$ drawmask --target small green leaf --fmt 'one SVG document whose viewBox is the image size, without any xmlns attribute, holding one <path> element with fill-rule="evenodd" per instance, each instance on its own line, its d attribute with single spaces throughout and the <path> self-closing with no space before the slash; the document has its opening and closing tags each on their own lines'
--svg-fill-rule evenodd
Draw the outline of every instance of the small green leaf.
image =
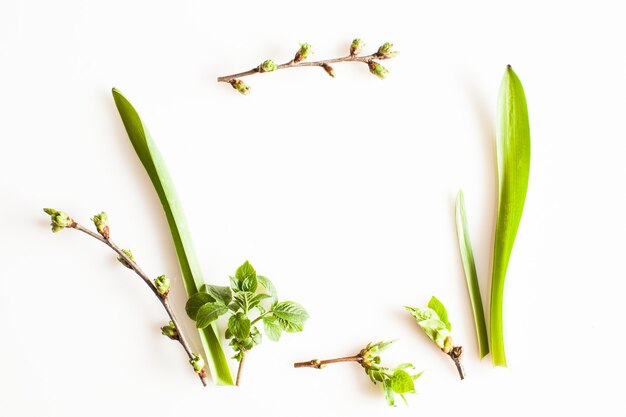
<svg viewBox="0 0 626 417">
<path fill-rule="evenodd" d="M 230 284 L 232 290 L 235 291 L 241 291 L 238 280 L 234 277 L 233 276 L 229 276 Z"/>
<path fill-rule="evenodd" d="M 255 294 L 251 292 L 245 291 L 235 293 L 234 300 L 246 314 L 247 313 L 254 308 L 259 305 L 262 300 L 271 296 L 264 294 Z"/>
<path fill-rule="evenodd" d="M 415 391 L 413 379 L 408 373 L 400 369 L 396 369 L 393 374 L 390 385 L 392 390 L 396 393 L 400 394 L 409 393 L 414 393 Z"/>
<path fill-rule="evenodd" d="M 392 344 L 396 342 L 396 340 L 393 340 L 389 341 L 381 341 L 375 344 L 369 344 L 367 348 L 368 349 L 373 353 L 379 353 L 383 351 Z"/>
<path fill-rule="evenodd" d="M 228 328 L 233 335 L 238 339 L 242 340 L 248 338 L 250 334 L 251 323 L 247 316 L 241 312 L 229 317 L 228 324 Z"/>
<path fill-rule="evenodd" d="M 272 341 L 279 341 L 282 331 L 281 327 L 278 322 L 277 318 L 270 316 L 266 316 L 262 319 L 266 336 Z"/>
<path fill-rule="evenodd" d="M 276 304 L 273 309 L 273 315 L 277 318 L 282 329 L 288 332 L 297 332 L 302 331 L 304 323 L 309 317 L 307 312 L 300 304 L 289 301 L 285 301 Z"/>
<path fill-rule="evenodd" d="M 406 369 L 410 368 L 413 369 L 415 368 L 413 364 L 409 363 L 404 363 L 397 366 L 396 369 Z"/>
<path fill-rule="evenodd" d="M 235 275 L 238 282 L 238 288 L 243 291 L 255 292 L 258 284 L 255 270 L 249 262 L 245 261 L 237 270 Z"/>
<path fill-rule="evenodd" d="M 197 316 L 198 311 L 204 304 L 216 301 L 208 294 L 204 292 L 198 292 L 190 297 L 186 304 L 185 308 L 188 315 L 191 319 L 195 321 Z"/>
<path fill-rule="evenodd" d="M 213 297 L 216 301 L 228 306 L 232 299 L 232 293 L 230 288 L 224 286 L 206 285 L 206 292 Z"/>
<path fill-rule="evenodd" d="M 391 386 L 391 382 L 390 380 L 386 380 L 384 381 L 383 382 L 383 387 L 385 399 L 390 406 L 395 406 L 395 402 L 394 391 Z"/>
<path fill-rule="evenodd" d="M 197 311 L 196 320 L 196 324 L 197 328 L 205 328 L 218 318 L 220 315 L 224 314 L 228 311 L 227 307 L 221 304 L 213 302 L 214 303 L 206 303 Z"/>
<path fill-rule="evenodd" d="M 257 275 L 257 279 L 260 284 L 266 289 L 269 294 L 271 298 L 271 304 L 274 305 L 278 302 L 277 293 L 276 289 L 272 282 L 267 278 L 263 276 Z"/>
<path fill-rule="evenodd" d="M 445 338 L 450 334 L 445 324 L 441 321 L 437 319 L 430 319 L 419 322 L 420 327 L 422 328 L 429 338 L 435 342 L 439 348 L 443 349 L 444 347 Z"/>
<path fill-rule="evenodd" d="M 440 320 L 445 323 L 448 330 L 451 330 L 451 325 L 448 319 L 448 315 L 445 306 L 436 297 L 432 296 L 429 302 L 428 307 L 434 311 L 435 311 Z"/>
<path fill-rule="evenodd" d="M 429 308 L 423 309 L 405 306 L 404 308 L 419 322 L 420 321 L 427 320 L 433 318 L 438 319 L 437 313 L 433 310 Z"/>
</svg>

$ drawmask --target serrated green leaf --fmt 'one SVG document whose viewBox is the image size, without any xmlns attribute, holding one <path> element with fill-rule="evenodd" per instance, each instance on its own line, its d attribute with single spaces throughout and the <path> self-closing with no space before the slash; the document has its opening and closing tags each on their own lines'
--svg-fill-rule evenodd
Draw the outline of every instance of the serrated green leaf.
<svg viewBox="0 0 626 417">
<path fill-rule="evenodd" d="M 277 293 L 276 289 L 272 282 L 267 278 L 263 276 L 257 275 L 257 279 L 260 284 L 266 289 L 269 294 L 271 299 L 270 301 L 272 305 L 274 305 L 278 302 Z"/>
<path fill-rule="evenodd" d="M 247 316 L 241 312 L 231 316 L 228 321 L 228 328 L 233 335 L 238 339 L 242 340 L 248 338 L 250 335 L 251 323 Z"/>
<path fill-rule="evenodd" d="M 438 317 L 446 326 L 451 331 L 451 325 L 448 319 L 448 315 L 444 305 L 436 297 L 432 296 L 427 307 L 431 309 L 436 313 Z"/>
<path fill-rule="evenodd" d="M 300 304 L 289 301 L 284 301 L 276 304 L 272 309 L 273 315 L 277 318 L 282 329 L 288 332 L 297 332 L 302 331 L 304 323 L 309 317 L 307 312 Z"/>
<path fill-rule="evenodd" d="M 282 329 L 276 318 L 271 316 L 266 316 L 262 319 L 264 327 L 264 331 L 268 338 L 272 341 L 279 341 L 280 337 L 282 333 Z"/>
<path fill-rule="evenodd" d="M 441 320 L 435 319 L 429 319 L 418 322 L 421 328 L 422 328 L 428 337 L 436 343 L 439 348 L 443 349 L 444 347 L 445 338 L 450 335 L 450 333 L 445 324 Z"/>
<path fill-rule="evenodd" d="M 215 301 L 219 302 L 225 305 L 227 305 L 231 302 L 232 298 L 232 293 L 230 288 L 224 286 L 206 285 L 206 292 L 215 299 Z"/>
<path fill-rule="evenodd" d="M 238 305 L 246 313 L 258 306 L 261 301 L 266 298 L 269 298 L 269 295 L 261 293 L 255 294 L 251 292 L 246 291 L 243 291 L 235 293 L 234 300 Z"/>
<path fill-rule="evenodd" d="M 472 306 L 478 346 L 480 359 L 489 353 L 489 347 L 488 336 L 481 294 L 479 286 L 472 247 L 468 227 L 463 193 L 461 189 L 457 195 L 455 212 L 456 216 L 456 228 L 460 252 L 465 274 L 470 300 Z"/>
<path fill-rule="evenodd" d="M 530 131 L 525 93 L 521 82 L 509 65 L 501 83 L 497 109 L 496 148 L 498 167 L 498 204 L 493 259 L 491 298 L 491 347 L 494 366 L 506 366 L 502 311 L 505 278 L 512 250 L 524 207 L 528 184 L 530 165 Z"/>
<path fill-rule="evenodd" d="M 115 103 L 132 145 L 135 150 L 151 181 L 162 205 L 167 220 L 178 259 L 185 288 L 188 296 L 192 296 L 204 284 L 182 208 L 165 163 L 152 139 L 150 134 L 137 112 L 128 100 L 122 95 L 120 91 L 114 88 L 112 92 Z M 208 363 L 214 382 L 219 385 L 234 385 L 225 355 L 218 336 L 219 332 L 217 324 L 200 331 L 200 336 Z"/>
<path fill-rule="evenodd" d="M 197 313 L 196 318 L 196 328 L 204 328 L 208 326 L 213 322 L 220 316 L 228 311 L 228 308 L 222 304 L 214 302 L 215 303 L 207 303 L 200 307 Z"/>
<path fill-rule="evenodd" d="M 257 280 L 256 271 L 248 261 L 245 261 L 237 270 L 235 276 L 237 280 L 238 284 L 238 288 L 243 291 L 255 292 L 258 284 Z"/>
<path fill-rule="evenodd" d="M 390 385 L 392 390 L 396 393 L 400 394 L 409 393 L 414 393 L 415 389 L 413 379 L 408 373 L 400 369 L 396 369 L 393 374 Z"/>
<path fill-rule="evenodd" d="M 204 304 L 208 303 L 215 302 L 214 298 L 208 294 L 204 292 L 198 292 L 190 297 L 187 302 L 185 308 L 188 315 L 191 319 L 195 321 L 197 316 L 198 311 Z"/>
</svg>

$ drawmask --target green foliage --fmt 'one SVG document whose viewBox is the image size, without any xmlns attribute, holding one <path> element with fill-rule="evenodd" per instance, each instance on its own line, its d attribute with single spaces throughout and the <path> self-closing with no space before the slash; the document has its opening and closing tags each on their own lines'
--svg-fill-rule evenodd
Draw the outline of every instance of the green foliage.
<svg viewBox="0 0 626 417">
<path fill-rule="evenodd" d="M 152 183 L 162 205 L 167 220 L 178 259 L 184 285 L 189 296 L 193 296 L 204 284 L 202 276 L 182 207 L 166 165 L 148 130 L 135 109 L 119 90 L 114 88 L 112 92 L 115 103 L 132 145 Z M 215 323 L 199 332 L 200 336 L 207 358 L 212 377 L 217 385 L 234 385 L 228 364 L 218 336 L 218 329 Z"/>
<path fill-rule="evenodd" d="M 362 358 L 361 363 L 366 373 L 374 384 L 381 383 L 385 399 L 390 406 L 395 406 L 395 394 L 399 395 L 406 404 L 406 399 L 404 395 L 408 393 L 415 393 L 414 380 L 421 376 L 421 373 L 410 375 L 405 369 L 414 369 L 413 365 L 409 363 L 405 363 L 393 368 L 380 366 L 381 360 L 378 354 L 384 350 L 395 341 L 382 341 L 375 344 L 369 343 L 358 355 Z"/>
<path fill-rule="evenodd" d="M 502 311 L 505 279 L 508 265 L 523 211 L 527 191 L 530 165 L 530 131 L 526 99 L 522 83 L 509 65 L 505 72 L 500 88 L 497 110 L 496 141 L 496 148 L 498 167 L 498 204 L 493 259 L 490 316 L 492 358 L 494 365 L 507 367 L 504 346 L 504 335 Z"/>
<path fill-rule="evenodd" d="M 429 338 L 434 341 L 439 348 L 445 351 L 448 347 L 447 341 L 451 340 L 451 323 L 449 322 L 447 312 L 444 306 L 434 295 L 429 302 L 428 308 L 423 309 L 415 307 L 409 307 L 405 306 L 405 309 L 417 320 L 419 325 Z"/>
<path fill-rule="evenodd" d="M 248 350 L 261 343 L 262 338 L 259 329 L 254 325 L 262 320 L 265 333 L 270 340 L 278 341 L 283 331 L 290 332 L 300 332 L 309 316 L 305 309 L 300 304 L 290 301 L 278 302 L 276 289 L 270 280 L 263 276 L 257 276 L 256 271 L 247 260 L 236 270 L 235 275 L 230 277 L 230 287 L 210 286 L 203 286 L 200 292 L 190 297 L 186 305 L 186 311 L 190 318 L 196 322 L 197 327 L 205 327 L 215 322 L 220 316 L 229 314 L 228 327 L 225 333 L 225 337 L 230 340 L 230 345 L 235 352 L 234 358 L 241 361 Z M 254 319 L 251 316 L 255 309 L 258 313 Z"/>
<path fill-rule="evenodd" d="M 489 353 L 489 347 L 488 336 L 483 305 L 474 258 L 468 227 L 468 223 L 465 208 L 464 197 L 461 189 L 457 196 L 455 211 L 456 217 L 456 227 L 459 246 L 462 261 L 466 278 L 468 290 L 473 311 L 477 339 L 480 358 L 482 358 Z"/>
</svg>

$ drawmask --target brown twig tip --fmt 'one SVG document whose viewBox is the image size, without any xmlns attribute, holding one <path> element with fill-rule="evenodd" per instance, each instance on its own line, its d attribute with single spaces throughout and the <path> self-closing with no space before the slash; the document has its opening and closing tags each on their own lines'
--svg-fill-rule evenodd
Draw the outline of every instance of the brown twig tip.
<svg viewBox="0 0 626 417">
<path fill-rule="evenodd" d="M 461 362 L 462 350 L 462 346 L 454 346 L 450 352 L 448 354 L 455 364 L 461 380 L 465 380 L 465 372 Z"/>
<path fill-rule="evenodd" d="M 311 45 L 307 43 L 302 44 L 293 59 L 282 64 L 277 65 L 273 61 L 268 59 L 261 64 L 247 71 L 225 76 L 218 77 L 217 81 L 231 84 L 231 86 L 243 95 L 249 95 L 250 87 L 241 81 L 240 78 L 256 74 L 260 74 L 289 68 L 306 67 L 320 67 L 325 70 L 327 74 L 334 78 L 335 76 L 335 70 L 330 64 L 346 62 L 360 62 L 368 65 L 370 72 L 374 75 L 382 79 L 388 74 L 388 71 L 374 60 L 383 60 L 390 59 L 397 56 L 398 52 L 392 50 L 393 44 L 387 42 L 380 46 L 376 52 L 372 54 L 364 56 L 359 56 L 363 48 L 364 44 L 359 38 L 352 40 L 349 50 L 349 55 L 337 58 L 317 61 L 305 61 L 312 53 L 312 49 Z"/>
</svg>

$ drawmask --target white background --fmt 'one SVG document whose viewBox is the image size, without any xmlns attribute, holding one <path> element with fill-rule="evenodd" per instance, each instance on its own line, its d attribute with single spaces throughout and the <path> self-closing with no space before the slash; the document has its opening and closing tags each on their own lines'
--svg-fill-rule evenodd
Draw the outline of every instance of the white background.
<svg viewBox="0 0 626 417">
<path fill-rule="evenodd" d="M 626 30 L 619 2 L 424 2 L 318 1 L 301 4 L 291 1 L 1 1 L 0 6 L 0 412 L 1 416 L 220 415 L 321 415 L 516 415 L 560 413 L 623 415 L 624 335 L 624 118 L 626 114 Z M 122 268 L 105 246 L 69 230 L 53 235 L 41 207 L 63 209 L 86 225 L 94 212 L 108 211 L 114 240 L 133 251 L 146 272 L 174 277 L 173 300 L 195 346 L 199 343 L 184 313 L 184 298 L 173 248 L 159 201 L 128 140 L 109 92 L 115 85 L 139 110 L 166 160 L 185 208 L 206 281 L 221 285 L 245 259 L 274 281 L 282 298 L 300 301 L 312 315 L 303 333 L 285 336 L 277 345 L 266 340 L 248 356 L 242 388 L 201 387 L 178 345 L 158 334 L 165 312 L 136 276 Z M 492 368 L 490 356 L 479 362 L 472 318 L 454 230 L 454 197 L 463 187 L 484 301 L 488 305 L 496 185 L 494 121 L 497 92 L 506 64 L 511 64 L 525 85 L 531 121 L 532 161 L 528 198 L 508 274 L 505 304 L 508 369 Z M 248 98 L 215 81 L 217 76 L 249 69 L 265 59 L 289 61 L 302 41 L 313 44 L 316 60 L 344 55 L 353 36 L 364 39 L 368 53 L 390 40 L 402 54 L 383 64 L 392 72 L 384 83 L 371 75 L 361 63 L 336 64 L 336 80 L 318 68 L 291 70 L 245 79 L 254 89 Z M 355 354 L 367 341 L 400 338 L 383 358 L 389 365 L 410 361 L 426 373 L 416 383 L 419 393 L 394 409 L 386 406 L 379 386 L 373 386 L 358 365 L 340 364 L 322 370 L 292 370 L 292 361 Z M 467 380 L 459 381 L 452 362 L 438 351 L 401 307 L 425 304 L 433 293 L 447 305 L 456 341 L 464 346 Z"/>
</svg>

